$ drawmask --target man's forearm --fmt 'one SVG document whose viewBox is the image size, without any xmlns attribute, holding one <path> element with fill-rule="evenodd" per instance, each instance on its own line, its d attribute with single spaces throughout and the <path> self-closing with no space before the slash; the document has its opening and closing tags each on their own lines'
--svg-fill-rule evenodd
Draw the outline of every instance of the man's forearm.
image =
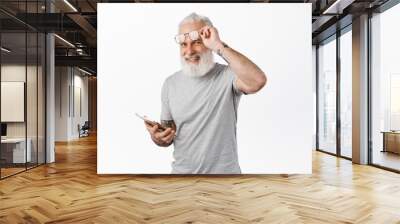
<svg viewBox="0 0 400 224">
<path fill-rule="evenodd" d="M 252 90 L 257 91 L 265 85 L 266 81 L 266 77 L 264 73 L 260 68 L 244 55 L 231 48 L 225 44 L 221 42 L 217 48 L 216 52 L 228 62 L 230 66 L 233 71 L 242 82 Z"/>
</svg>

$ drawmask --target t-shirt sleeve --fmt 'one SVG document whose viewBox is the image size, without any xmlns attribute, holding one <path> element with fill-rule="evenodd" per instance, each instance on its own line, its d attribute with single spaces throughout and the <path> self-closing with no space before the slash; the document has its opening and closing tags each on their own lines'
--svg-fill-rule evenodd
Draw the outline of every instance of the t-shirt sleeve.
<svg viewBox="0 0 400 224">
<path fill-rule="evenodd" d="M 162 86 L 161 95 L 161 113 L 160 120 L 173 120 L 170 110 L 169 104 L 168 89 L 168 84 L 167 79 Z"/>
<path fill-rule="evenodd" d="M 239 97 L 244 94 L 244 95 L 248 95 L 247 94 L 243 92 L 239 89 L 238 88 L 236 82 L 238 77 L 237 76 L 232 70 L 229 66 L 227 66 L 226 71 L 227 72 L 229 77 L 231 78 L 229 79 L 232 87 L 233 93 L 234 91 L 235 96 Z"/>
</svg>

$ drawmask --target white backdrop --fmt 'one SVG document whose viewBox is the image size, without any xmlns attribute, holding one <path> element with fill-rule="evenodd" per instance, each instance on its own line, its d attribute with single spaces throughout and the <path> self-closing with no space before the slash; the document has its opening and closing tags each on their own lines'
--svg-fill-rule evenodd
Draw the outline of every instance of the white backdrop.
<svg viewBox="0 0 400 224">
<path fill-rule="evenodd" d="M 253 174 L 276 173 L 311 173 L 313 114 L 312 107 L 311 32 L 311 4 L 192 4 L 122 4 L 98 3 L 98 163 L 97 170 L 99 174 L 128 174 L 171 173 L 173 145 L 167 148 L 159 148 L 152 142 L 142 121 L 133 114 L 137 112 L 159 121 L 161 86 L 167 77 L 180 69 L 179 48 L 173 38 L 177 32 L 179 23 L 184 17 L 193 12 L 209 17 L 219 32 L 221 39 L 231 47 L 246 55 L 264 71 L 268 78 L 268 83 L 261 91 L 254 95 L 242 96 L 239 106 L 237 129 L 239 161 L 243 173 Z M 217 62 L 224 62 L 216 56 Z"/>
</svg>

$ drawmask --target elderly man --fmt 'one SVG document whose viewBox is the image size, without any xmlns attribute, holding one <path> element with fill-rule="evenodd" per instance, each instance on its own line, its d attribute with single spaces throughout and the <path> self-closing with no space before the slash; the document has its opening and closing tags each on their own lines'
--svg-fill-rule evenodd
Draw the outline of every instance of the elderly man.
<svg viewBox="0 0 400 224">
<path fill-rule="evenodd" d="M 174 38 L 180 47 L 182 69 L 167 78 L 163 85 L 161 99 L 162 104 L 161 119 L 161 125 L 168 127 L 165 131 L 160 131 L 159 127 L 145 123 L 154 143 L 162 147 L 167 147 L 174 142 L 174 147 L 172 167 L 172 173 L 177 174 L 240 174 L 241 170 L 238 161 L 236 130 L 238 102 L 242 94 L 252 94 L 260 90 L 266 83 L 266 77 L 263 71 L 245 56 L 236 51 L 220 40 L 218 32 L 207 17 L 192 13 L 179 24 L 179 34 Z M 213 62 L 213 51 L 223 58 L 228 64 L 227 66 Z"/>
</svg>

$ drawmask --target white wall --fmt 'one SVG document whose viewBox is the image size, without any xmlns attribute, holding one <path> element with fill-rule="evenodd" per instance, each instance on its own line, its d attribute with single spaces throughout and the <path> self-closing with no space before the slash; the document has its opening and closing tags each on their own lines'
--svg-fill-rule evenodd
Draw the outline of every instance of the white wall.
<svg viewBox="0 0 400 224">
<path fill-rule="evenodd" d="M 68 115 L 69 117 L 68 110 L 69 106 L 68 99 L 69 101 L 68 91 L 68 87 L 70 82 L 68 73 L 69 69 L 68 67 L 56 67 L 55 70 L 55 141 L 68 141 Z"/>
<path fill-rule="evenodd" d="M 312 47 L 312 80 L 313 98 L 313 149 L 316 149 L 316 102 L 316 93 L 317 95 L 316 84 L 316 47 L 314 44 Z"/>
<path fill-rule="evenodd" d="M 83 76 L 84 74 L 75 68 L 69 67 L 56 67 L 55 97 L 55 116 L 56 124 L 55 131 L 55 141 L 67 141 L 79 138 L 78 128 L 78 124 L 83 125 L 84 122 L 88 120 L 88 80 L 87 76 Z M 82 105 L 82 111 L 80 114 L 77 105 Z M 79 96 L 79 89 L 81 97 L 76 97 Z"/>
<path fill-rule="evenodd" d="M 79 136 L 78 130 L 77 128 L 78 124 L 83 125 L 85 121 L 88 121 L 88 78 L 87 76 L 83 77 L 81 72 L 75 68 L 74 73 L 74 93 L 72 94 L 76 94 L 73 97 L 75 101 L 74 103 L 74 107 L 72 110 L 72 115 L 71 125 L 72 129 L 71 130 L 71 134 L 74 138 L 78 138 Z M 80 93 L 77 92 L 80 91 Z M 79 110 L 80 108 L 81 112 Z M 80 94 L 80 99 L 79 97 Z"/>
<path fill-rule="evenodd" d="M 243 173 L 311 173 L 311 156 L 313 127 L 312 85 L 311 4 L 147 4 L 98 4 L 98 167 L 98 173 L 170 173 L 173 148 L 161 149 L 153 144 L 142 122 L 133 114 L 136 112 L 148 115 L 152 119 L 159 120 L 161 86 L 166 77 L 180 69 L 179 54 L 179 46 L 174 42 L 173 38 L 177 31 L 179 21 L 192 12 L 209 16 L 217 28 L 222 39 L 231 47 L 246 55 L 265 71 L 268 77 L 268 82 L 265 88 L 253 95 L 242 96 L 239 107 L 237 128 L 239 161 Z M 220 57 L 216 56 L 217 62 L 224 63 Z M 283 19 L 282 15 L 291 15 Z"/>
</svg>

